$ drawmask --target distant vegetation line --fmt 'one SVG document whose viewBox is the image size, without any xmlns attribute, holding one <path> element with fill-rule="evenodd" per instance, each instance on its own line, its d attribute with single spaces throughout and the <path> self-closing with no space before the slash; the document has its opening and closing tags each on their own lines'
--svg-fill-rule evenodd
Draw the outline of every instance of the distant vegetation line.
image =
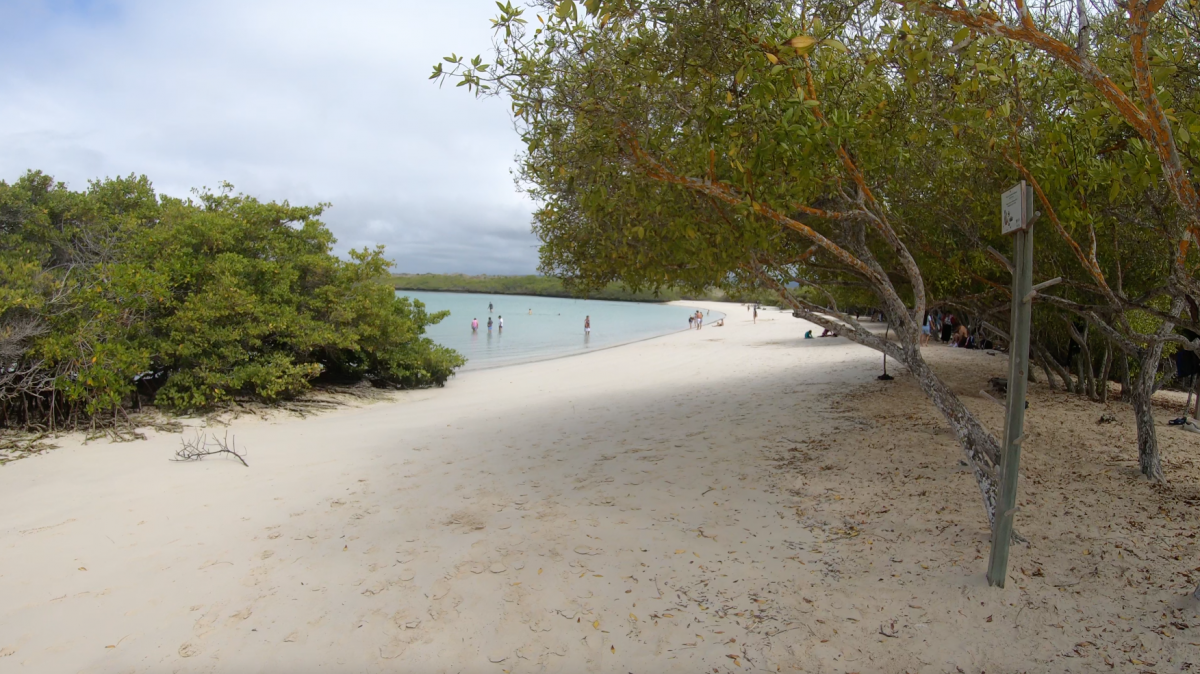
<svg viewBox="0 0 1200 674">
<path fill-rule="evenodd" d="M 488 294 L 527 295 L 570 298 L 580 296 L 566 288 L 559 278 L 535 275 L 505 276 L 449 274 L 394 274 L 389 278 L 396 290 L 459 292 Z M 665 289 L 658 292 L 643 291 L 633 292 L 616 282 L 602 289 L 590 292 L 585 296 L 589 299 L 646 302 L 663 302 L 681 300 L 728 301 L 743 302 L 755 301 L 777 303 L 777 296 L 765 293 L 760 297 L 734 296 L 715 288 L 702 293 L 686 292 L 675 289 Z"/>
</svg>

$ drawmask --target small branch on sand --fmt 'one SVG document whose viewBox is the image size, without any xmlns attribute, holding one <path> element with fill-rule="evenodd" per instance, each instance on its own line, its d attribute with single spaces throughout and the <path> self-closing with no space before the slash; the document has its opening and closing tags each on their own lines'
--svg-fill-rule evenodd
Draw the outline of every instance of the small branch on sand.
<svg viewBox="0 0 1200 674">
<path fill-rule="evenodd" d="M 231 443 L 227 431 L 223 439 L 214 436 L 210 442 L 206 434 L 197 431 L 196 437 L 190 440 L 181 439 L 182 446 L 171 460 L 176 462 L 197 461 L 209 456 L 221 454 L 230 454 L 248 468 L 245 458 L 245 450 L 239 452 L 236 447 L 236 437 Z"/>
<path fill-rule="evenodd" d="M 882 623 L 880 627 L 878 633 L 886 637 L 891 638 L 899 638 L 895 631 L 895 625 L 894 623 L 891 624 L 892 634 L 885 631 Z"/>
</svg>

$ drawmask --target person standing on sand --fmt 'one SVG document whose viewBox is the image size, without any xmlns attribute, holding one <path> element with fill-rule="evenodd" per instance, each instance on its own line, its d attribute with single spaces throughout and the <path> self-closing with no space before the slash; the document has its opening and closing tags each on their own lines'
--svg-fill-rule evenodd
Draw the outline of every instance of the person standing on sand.
<svg viewBox="0 0 1200 674">
<path fill-rule="evenodd" d="M 697 330 L 702 329 L 703 319 L 703 315 L 700 311 L 696 311 L 696 326 Z"/>
<path fill-rule="evenodd" d="M 695 326 L 695 315 L 690 313 L 689 318 L 689 329 L 693 329 Z"/>
<path fill-rule="evenodd" d="M 756 305 L 753 309 L 753 323 L 756 324 L 757 316 L 758 312 L 757 307 Z"/>
<path fill-rule="evenodd" d="M 590 335 L 591 324 L 590 323 L 590 315 L 585 317 L 584 327 L 585 335 Z"/>
<path fill-rule="evenodd" d="M 477 332 L 479 325 L 477 318 L 473 318 L 471 325 L 472 332 Z"/>
<path fill-rule="evenodd" d="M 489 317 L 487 323 L 487 329 L 489 333 L 491 333 L 493 326 L 493 321 L 491 317 Z"/>
</svg>

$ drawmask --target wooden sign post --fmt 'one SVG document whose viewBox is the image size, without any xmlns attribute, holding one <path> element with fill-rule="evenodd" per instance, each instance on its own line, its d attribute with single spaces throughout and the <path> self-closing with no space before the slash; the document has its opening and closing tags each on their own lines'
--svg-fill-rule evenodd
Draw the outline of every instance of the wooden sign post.
<svg viewBox="0 0 1200 674">
<path fill-rule="evenodd" d="M 1021 446 L 1024 439 L 1023 430 L 1029 366 L 1029 347 L 1032 301 L 1037 292 L 1032 286 L 1032 224 L 1037 215 L 1033 209 L 1033 190 L 1023 181 L 1002 195 L 1002 233 L 1014 235 L 1013 276 L 1009 349 L 1009 372 L 1007 385 L 1006 420 L 1003 439 L 999 486 L 993 526 L 991 550 L 987 578 L 991 586 L 1004 587 L 1014 518 L 1017 511 L 1016 500 Z"/>
</svg>

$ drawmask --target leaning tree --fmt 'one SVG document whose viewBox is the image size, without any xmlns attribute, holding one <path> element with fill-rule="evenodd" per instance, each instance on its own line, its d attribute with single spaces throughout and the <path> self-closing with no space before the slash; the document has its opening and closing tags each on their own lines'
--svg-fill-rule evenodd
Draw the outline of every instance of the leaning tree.
<svg viewBox="0 0 1200 674">
<path fill-rule="evenodd" d="M 774 289 L 798 315 L 903 362 L 951 426 L 971 465 L 990 520 L 994 518 L 999 443 L 923 359 L 918 342 L 927 305 L 926 281 L 912 248 L 918 240 L 895 214 L 893 192 L 904 192 L 897 164 L 929 149 L 919 99 L 876 48 L 886 27 L 856 7 L 750 0 L 716 3 L 650 0 L 645 2 L 587 3 L 590 16 L 579 16 L 574 2 L 544 3 L 532 25 L 523 11 L 506 4 L 496 22 L 498 34 L 493 63 L 451 56 L 434 70 L 433 78 L 452 77 L 480 93 L 507 95 L 526 148 L 519 174 L 540 205 L 534 226 L 542 240 L 543 269 L 589 286 L 617 279 L 636 285 L 753 283 Z M 836 289 L 866 289 L 888 317 L 897 339 L 883 340 L 837 304 Z"/>
</svg>

